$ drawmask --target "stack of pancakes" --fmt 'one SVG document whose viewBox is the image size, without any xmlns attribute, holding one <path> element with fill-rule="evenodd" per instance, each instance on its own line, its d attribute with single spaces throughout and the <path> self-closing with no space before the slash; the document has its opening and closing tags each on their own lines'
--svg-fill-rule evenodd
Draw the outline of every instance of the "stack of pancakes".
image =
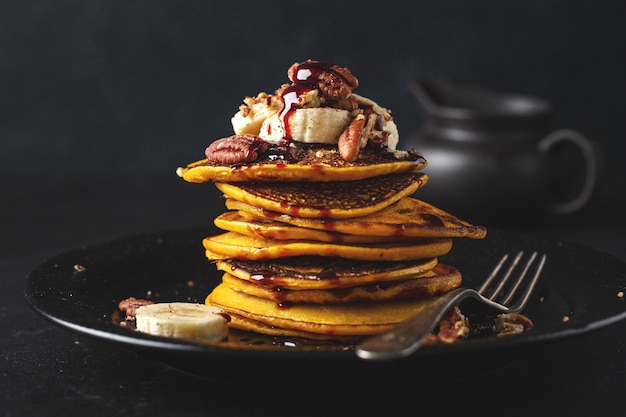
<svg viewBox="0 0 626 417">
<path fill-rule="evenodd" d="M 359 150 L 358 156 L 347 160 L 334 144 L 306 143 L 292 139 L 269 144 L 250 134 L 236 130 L 236 134 L 207 149 L 207 158 L 180 168 L 177 173 L 188 182 L 213 182 L 225 197 L 226 211 L 213 221 L 224 233 L 203 239 L 206 255 L 223 274 L 222 281 L 207 297 L 206 304 L 222 308 L 231 318 L 229 327 L 276 336 L 294 336 L 315 339 L 355 340 L 384 331 L 420 311 L 432 298 L 461 286 L 462 277 L 456 267 L 439 263 L 439 258 L 451 250 L 454 238 L 483 238 L 487 233 L 485 227 L 473 225 L 412 196 L 427 182 L 428 177 L 421 172 L 427 162 L 417 151 L 395 151 L 372 135 Z M 348 111 L 375 119 L 394 130 L 389 112 L 370 101 L 356 97 L 356 108 Z M 307 74 L 315 74 L 321 63 L 307 61 Z M 318 88 L 307 84 L 306 89 L 294 81 L 294 85 L 307 91 Z M 333 76 L 345 74 L 348 69 L 338 69 Z M 378 139 L 388 134 L 378 127 Z M 324 72 L 335 68 L 323 64 Z M 337 102 L 326 97 L 326 105 Z"/>
<path fill-rule="evenodd" d="M 463 279 L 456 268 L 438 262 L 438 258 L 451 250 L 453 237 L 483 238 L 486 233 L 485 227 L 472 225 L 431 205 L 409 196 L 427 183 L 427 176 L 417 171 L 423 164 L 406 163 L 404 172 L 379 175 L 348 181 L 255 181 L 215 182 L 216 187 L 223 192 L 228 210 L 213 221 L 226 232 L 203 239 L 206 255 L 223 273 L 222 282 L 207 297 L 207 304 L 220 307 L 231 316 L 230 327 L 278 336 L 297 336 L 318 339 L 353 339 L 381 332 L 414 314 L 432 297 L 458 287 Z M 377 166 L 372 164 L 368 173 L 375 173 Z"/>
</svg>

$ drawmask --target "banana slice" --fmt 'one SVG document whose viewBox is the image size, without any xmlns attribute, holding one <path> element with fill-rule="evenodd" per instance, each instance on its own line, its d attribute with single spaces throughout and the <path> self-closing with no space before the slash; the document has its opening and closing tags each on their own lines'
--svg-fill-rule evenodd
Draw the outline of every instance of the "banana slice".
<svg viewBox="0 0 626 417">
<path fill-rule="evenodd" d="M 265 120 L 271 116 L 277 114 L 282 110 L 284 106 L 280 97 L 262 92 L 255 97 L 247 97 L 243 100 L 245 104 L 241 106 L 239 111 L 232 117 L 231 121 L 235 134 L 249 134 L 258 135 Z"/>
<path fill-rule="evenodd" d="M 285 127 L 279 114 L 272 115 L 266 119 L 260 129 L 259 137 L 264 140 L 271 143 L 277 143 L 283 141 L 285 137 L 289 137 L 295 141 L 305 143 L 314 143 L 337 144 L 340 135 L 348 125 L 352 119 L 350 112 L 346 110 L 328 107 L 316 108 L 300 108 L 296 110 L 291 114 L 287 116 L 286 124 L 289 131 L 285 131 Z"/>
<path fill-rule="evenodd" d="M 139 307 L 136 311 L 136 330 L 149 334 L 199 343 L 218 342 L 224 339 L 228 334 L 227 324 L 230 318 L 219 308 L 196 303 L 173 302 L 169 303 L 156 303 Z"/>
</svg>

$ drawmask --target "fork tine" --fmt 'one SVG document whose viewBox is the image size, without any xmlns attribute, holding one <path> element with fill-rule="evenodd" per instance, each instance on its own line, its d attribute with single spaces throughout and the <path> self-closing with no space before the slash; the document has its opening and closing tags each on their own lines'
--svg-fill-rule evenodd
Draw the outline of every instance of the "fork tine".
<svg viewBox="0 0 626 417">
<path fill-rule="evenodd" d="M 511 264 L 505 274 L 499 282 L 496 288 L 492 292 L 488 298 L 493 299 L 500 294 L 505 285 L 509 280 L 513 271 L 517 266 L 523 254 L 523 251 L 519 251 Z M 503 302 L 500 304 L 504 304 Z"/>
<path fill-rule="evenodd" d="M 482 284 L 477 290 L 480 294 L 485 295 L 484 293 L 491 284 L 508 258 L 509 254 L 505 254 L 498 263 L 493 269 L 489 276 L 488 276 Z"/>
<path fill-rule="evenodd" d="M 523 281 L 531 265 L 534 261 L 537 255 L 536 251 L 531 254 L 529 259 L 523 269 L 521 273 L 513 285 L 501 301 L 501 303 L 507 305 L 511 300 Z"/>
<path fill-rule="evenodd" d="M 500 292 L 509 279 L 514 269 L 519 262 L 520 259 L 523 254 L 523 251 L 519 251 L 506 272 L 499 280 L 497 286 L 491 290 L 490 288 L 504 264 L 507 260 L 509 255 L 507 254 L 504 255 L 488 277 L 477 291 L 482 295 L 490 299 L 494 299 Z"/>
<path fill-rule="evenodd" d="M 508 307 L 510 311 L 520 311 L 525 307 L 538 280 L 546 260 L 546 254 L 542 255 L 531 279 L 529 283 L 515 304 L 511 306 L 508 305 L 515 297 L 538 255 L 536 251 L 532 253 L 530 257 L 523 267 L 521 272 L 517 276 L 511 287 L 502 298 L 499 296 L 509 282 L 515 269 L 517 268 L 524 253 L 523 251 L 519 251 L 502 276 L 496 282 L 496 279 L 508 258 L 508 254 L 504 255 L 490 274 L 477 291 L 485 297 Z M 489 288 L 496 283 L 495 288 Z"/>
<path fill-rule="evenodd" d="M 540 258 L 539 263 L 536 268 L 533 276 L 529 284 L 516 304 L 510 306 L 510 310 L 518 312 L 524 309 L 538 281 L 547 258 L 547 257 L 544 253 Z"/>
</svg>

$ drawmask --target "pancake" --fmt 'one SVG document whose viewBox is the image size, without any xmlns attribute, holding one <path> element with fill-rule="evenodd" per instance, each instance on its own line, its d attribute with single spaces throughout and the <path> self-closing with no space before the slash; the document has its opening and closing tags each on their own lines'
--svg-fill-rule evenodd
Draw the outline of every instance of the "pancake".
<svg viewBox="0 0 626 417">
<path fill-rule="evenodd" d="M 365 337 L 370 336 L 375 333 L 364 335 L 353 335 L 333 334 L 315 333 L 299 330 L 282 328 L 257 321 L 249 317 L 245 317 L 230 311 L 229 316 L 232 320 L 228 323 L 229 328 L 269 335 L 275 337 L 295 337 L 328 342 L 333 342 L 356 343 L 360 341 Z M 439 330 L 428 335 L 422 342 L 423 346 L 442 342 L 447 344 L 456 342 L 467 337 L 469 333 L 469 323 L 466 317 L 463 316 L 458 306 L 454 306 L 446 314 L 439 324 Z M 388 330 L 389 326 L 380 325 L 380 332 Z M 372 326 L 371 324 L 369 331 L 373 332 Z"/>
<path fill-rule="evenodd" d="M 203 243 L 207 258 L 216 259 L 233 258 L 247 260 L 266 260 L 287 257 L 310 255 L 314 255 L 370 261 L 402 261 L 436 257 L 448 253 L 452 246 L 452 240 L 447 238 L 436 238 L 415 240 L 399 242 L 363 243 L 336 243 L 320 242 L 309 240 L 282 240 L 257 238 L 243 235 L 233 232 L 228 232 L 214 236 L 210 236 L 203 239 Z"/>
<path fill-rule="evenodd" d="M 230 274 L 240 279 L 246 280 L 267 286 L 293 290 L 330 289 L 342 288 L 403 280 L 422 275 L 436 267 L 439 262 L 435 257 L 416 261 L 396 262 L 388 262 L 374 261 L 370 262 L 358 261 L 340 258 L 328 258 L 312 256 L 302 256 L 266 261 L 249 261 L 233 259 L 224 259 L 215 261 L 217 269 Z"/>
<path fill-rule="evenodd" d="M 234 317 L 240 317 L 272 327 L 285 329 L 289 331 L 305 332 L 328 337 L 348 337 L 373 335 L 389 329 L 393 326 L 415 314 L 431 303 L 434 298 L 381 301 L 373 303 L 367 302 L 340 304 L 315 304 L 303 303 L 286 305 L 233 290 L 227 285 L 221 282 L 208 296 L 205 303 L 223 309 L 231 318 L 229 326 L 242 329 L 263 332 L 261 328 L 246 328 L 245 322 L 239 321 Z"/>
<path fill-rule="evenodd" d="M 318 304 L 335 303 L 348 303 L 365 301 L 376 302 L 384 300 L 415 298 L 426 298 L 452 290 L 460 286 L 462 279 L 458 270 L 447 265 L 439 264 L 435 269 L 405 280 L 388 282 L 384 284 L 380 283 L 343 288 L 300 290 L 292 290 L 259 284 L 238 278 L 226 272 L 222 278 L 222 282 L 229 286 L 233 290 L 254 296 L 271 300 L 282 303 L 314 303 Z"/>
<path fill-rule="evenodd" d="M 336 146 L 331 147 L 321 146 L 308 146 L 301 144 L 302 149 L 290 156 L 287 161 L 280 155 L 273 154 L 261 155 L 259 159 L 251 163 L 231 165 L 212 162 L 207 159 L 200 160 L 183 167 L 177 168 L 177 174 L 188 182 L 201 183 L 210 181 L 219 182 L 276 181 L 284 182 L 303 181 L 325 182 L 330 181 L 350 181 L 397 173 L 413 172 L 424 168 L 427 164 L 426 160 L 418 153 L 413 150 L 408 152 L 394 152 L 366 149 L 362 149 L 355 161 L 347 162 L 340 156 Z"/>
<path fill-rule="evenodd" d="M 228 209 L 239 210 L 242 217 L 273 220 L 287 223 L 293 226 L 358 235 L 410 237 L 419 238 L 435 237 L 466 238 L 481 239 L 485 237 L 487 232 L 486 227 L 479 225 L 474 225 L 430 204 L 411 197 L 404 197 L 397 202 L 375 213 L 356 218 L 338 219 L 317 219 L 305 218 L 288 214 L 273 212 L 230 199 L 225 202 Z"/>
<path fill-rule="evenodd" d="M 231 311 L 228 315 L 230 318 L 228 325 L 229 329 L 234 329 L 277 337 L 296 337 L 311 340 L 353 343 L 361 339 L 363 336 L 347 336 L 327 335 L 302 331 L 281 328 L 260 322 L 247 317 L 242 316 Z"/>
<path fill-rule="evenodd" d="M 244 235 L 269 239 L 275 239 L 284 240 L 297 239 L 312 240 L 324 242 L 345 243 L 367 243 L 397 241 L 398 237 L 392 236 L 354 235 L 342 233 L 294 226 L 286 223 L 275 221 L 255 218 L 251 219 L 247 219 L 238 212 L 234 211 L 230 211 L 221 214 L 214 220 L 214 224 L 221 229 L 228 231 L 236 232 Z"/>
<path fill-rule="evenodd" d="M 407 173 L 381 176 L 362 180 L 306 183 L 299 182 L 283 183 L 263 183 L 259 182 L 249 183 L 215 183 L 216 187 L 229 198 L 263 209 L 305 218 L 348 218 L 361 216 L 374 213 L 413 193 L 426 184 L 428 177 L 421 173 Z"/>
</svg>

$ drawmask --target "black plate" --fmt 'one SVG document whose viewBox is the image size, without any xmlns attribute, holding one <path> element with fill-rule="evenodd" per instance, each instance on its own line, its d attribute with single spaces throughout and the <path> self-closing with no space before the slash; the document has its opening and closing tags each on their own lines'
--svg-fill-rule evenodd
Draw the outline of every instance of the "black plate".
<svg viewBox="0 0 626 417">
<path fill-rule="evenodd" d="M 136 236 L 72 250 L 45 261 L 29 274 L 24 295 L 35 310 L 53 323 L 76 332 L 135 349 L 181 371 L 231 382 L 256 382 L 261 374 L 266 383 L 287 383 L 295 368 L 311 382 L 330 378 L 335 382 L 415 383 L 468 376 L 509 364 L 513 359 L 527 357 L 547 342 L 559 340 L 603 327 L 626 317 L 626 301 L 617 295 L 626 288 L 626 264 L 616 258 L 579 245 L 494 230 L 483 240 L 457 239 L 450 253 L 439 260 L 457 267 L 463 272 L 465 285 L 472 285 L 483 278 L 502 254 L 536 250 L 546 253 L 548 257 L 541 281 L 524 313 L 534 322 L 535 326 L 530 332 L 508 337 L 475 337 L 454 345 L 425 346 L 409 358 L 381 363 L 366 362 L 356 357 L 352 346 L 268 337 L 231 330 L 228 340 L 211 345 L 199 345 L 142 334 L 120 326 L 116 303 L 127 297 L 150 298 L 156 301 L 202 301 L 212 288 L 219 283 L 221 275 L 204 256 L 201 239 L 217 231 L 204 228 Z"/>
</svg>

